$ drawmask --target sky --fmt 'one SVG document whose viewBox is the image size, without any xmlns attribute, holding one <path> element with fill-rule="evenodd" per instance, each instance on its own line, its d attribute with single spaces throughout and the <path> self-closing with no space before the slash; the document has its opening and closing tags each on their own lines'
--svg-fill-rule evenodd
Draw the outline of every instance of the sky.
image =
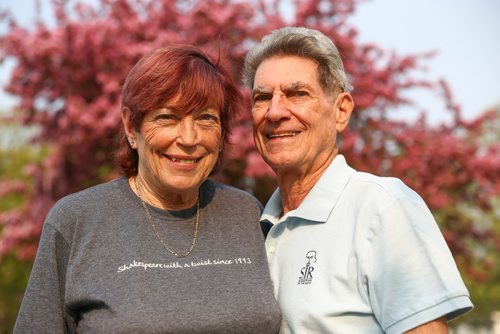
<svg viewBox="0 0 500 334">
<path fill-rule="evenodd" d="M 500 0 L 370 0 L 359 5 L 356 15 L 349 21 L 359 30 L 359 39 L 363 42 L 373 42 L 386 49 L 393 50 L 399 54 L 409 54 L 435 50 L 437 55 L 425 63 L 428 69 L 424 77 L 432 79 L 443 78 L 448 82 L 456 102 L 461 105 L 463 114 L 466 119 L 472 119 L 489 108 L 500 104 L 500 87 L 499 83 L 500 73 Z M 419 107 L 429 111 L 428 119 L 435 122 L 445 121 L 449 118 L 441 101 L 431 93 L 417 92 L 413 95 Z M 412 116 L 403 111 L 402 115 Z"/>
<path fill-rule="evenodd" d="M 500 87 L 498 83 L 500 73 L 500 0 L 364 0 L 357 8 L 356 14 L 349 20 L 359 31 L 359 42 L 372 42 L 387 50 L 393 50 L 398 54 L 412 54 L 436 50 L 436 56 L 424 63 L 428 70 L 420 76 L 433 80 L 441 77 L 449 83 L 456 102 L 460 103 L 465 119 L 472 119 L 490 107 L 500 104 Z M 446 122 L 449 117 L 441 100 L 431 91 L 416 90 L 409 93 L 409 97 L 415 100 L 416 108 L 401 108 L 392 112 L 395 117 L 412 119 L 418 115 L 415 111 L 427 111 L 428 119 L 434 123 Z M 34 0 L 0 0 L 0 8 L 9 8 L 23 25 L 29 25 L 35 16 Z M 6 83 L 12 66 L 12 61 L 0 65 L 0 87 Z M 0 109 L 7 109 L 14 104 L 16 100 L 0 89 Z M 50 0 L 41 0 L 41 17 L 50 17 Z"/>
</svg>

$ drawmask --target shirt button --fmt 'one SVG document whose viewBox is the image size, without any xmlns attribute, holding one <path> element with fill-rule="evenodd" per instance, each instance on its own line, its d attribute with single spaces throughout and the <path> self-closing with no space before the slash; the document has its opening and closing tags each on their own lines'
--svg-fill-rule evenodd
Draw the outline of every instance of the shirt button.
<svg viewBox="0 0 500 334">
<path fill-rule="evenodd" d="M 268 250 L 270 253 L 274 253 L 275 251 L 275 247 L 274 246 L 270 246 L 268 249 Z"/>
</svg>

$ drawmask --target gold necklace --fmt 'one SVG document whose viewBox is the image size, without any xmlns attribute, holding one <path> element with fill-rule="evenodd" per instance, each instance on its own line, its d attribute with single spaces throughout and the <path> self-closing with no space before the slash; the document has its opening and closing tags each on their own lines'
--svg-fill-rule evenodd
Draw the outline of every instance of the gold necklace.
<svg viewBox="0 0 500 334">
<path fill-rule="evenodd" d="M 199 198 L 197 201 L 196 217 L 194 235 L 193 239 L 189 248 L 186 252 L 177 252 L 170 247 L 163 239 L 159 233 L 158 229 L 148 209 L 146 204 L 140 195 L 140 191 L 138 185 L 138 176 L 136 176 L 135 181 L 135 185 L 137 192 L 137 194 L 141 202 L 147 216 L 149 223 L 153 229 L 157 238 L 165 249 L 169 252 L 175 256 L 179 258 L 186 257 L 191 253 L 196 243 L 198 234 L 199 218 Z"/>
</svg>

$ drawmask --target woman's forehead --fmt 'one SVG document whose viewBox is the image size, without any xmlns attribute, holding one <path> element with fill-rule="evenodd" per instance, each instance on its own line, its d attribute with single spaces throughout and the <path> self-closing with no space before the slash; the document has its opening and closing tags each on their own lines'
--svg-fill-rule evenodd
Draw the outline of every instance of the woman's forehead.
<svg viewBox="0 0 500 334">
<path fill-rule="evenodd" d="M 177 92 L 174 97 L 167 100 L 162 104 L 162 107 L 170 108 L 178 112 L 190 113 L 195 111 L 204 110 L 209 108 L 213 108 L 218 110 L 222 110 L 224 106 L 224 94 L 216 89 L 211 92 L 205 89 L 201 90 L 196 90 L 184 89 Z"/>
</svg>

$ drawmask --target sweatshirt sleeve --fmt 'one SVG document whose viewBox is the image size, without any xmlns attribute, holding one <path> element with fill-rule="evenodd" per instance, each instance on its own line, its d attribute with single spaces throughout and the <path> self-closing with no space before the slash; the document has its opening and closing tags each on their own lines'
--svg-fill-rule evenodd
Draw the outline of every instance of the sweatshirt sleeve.
<svg viewBox="0 0 500 334">
<path fill-rule="evenodd" d="M 14 333 L 67 333 L 67 318 L 64 311 L 65 289 L 65 280 L 70 248 L 68 244 L 61 234 L 51 225 L 46 222 L 44 225 L 36 257 L 27 288 L 19 311 L 14 330 Z"/>
</svg>

